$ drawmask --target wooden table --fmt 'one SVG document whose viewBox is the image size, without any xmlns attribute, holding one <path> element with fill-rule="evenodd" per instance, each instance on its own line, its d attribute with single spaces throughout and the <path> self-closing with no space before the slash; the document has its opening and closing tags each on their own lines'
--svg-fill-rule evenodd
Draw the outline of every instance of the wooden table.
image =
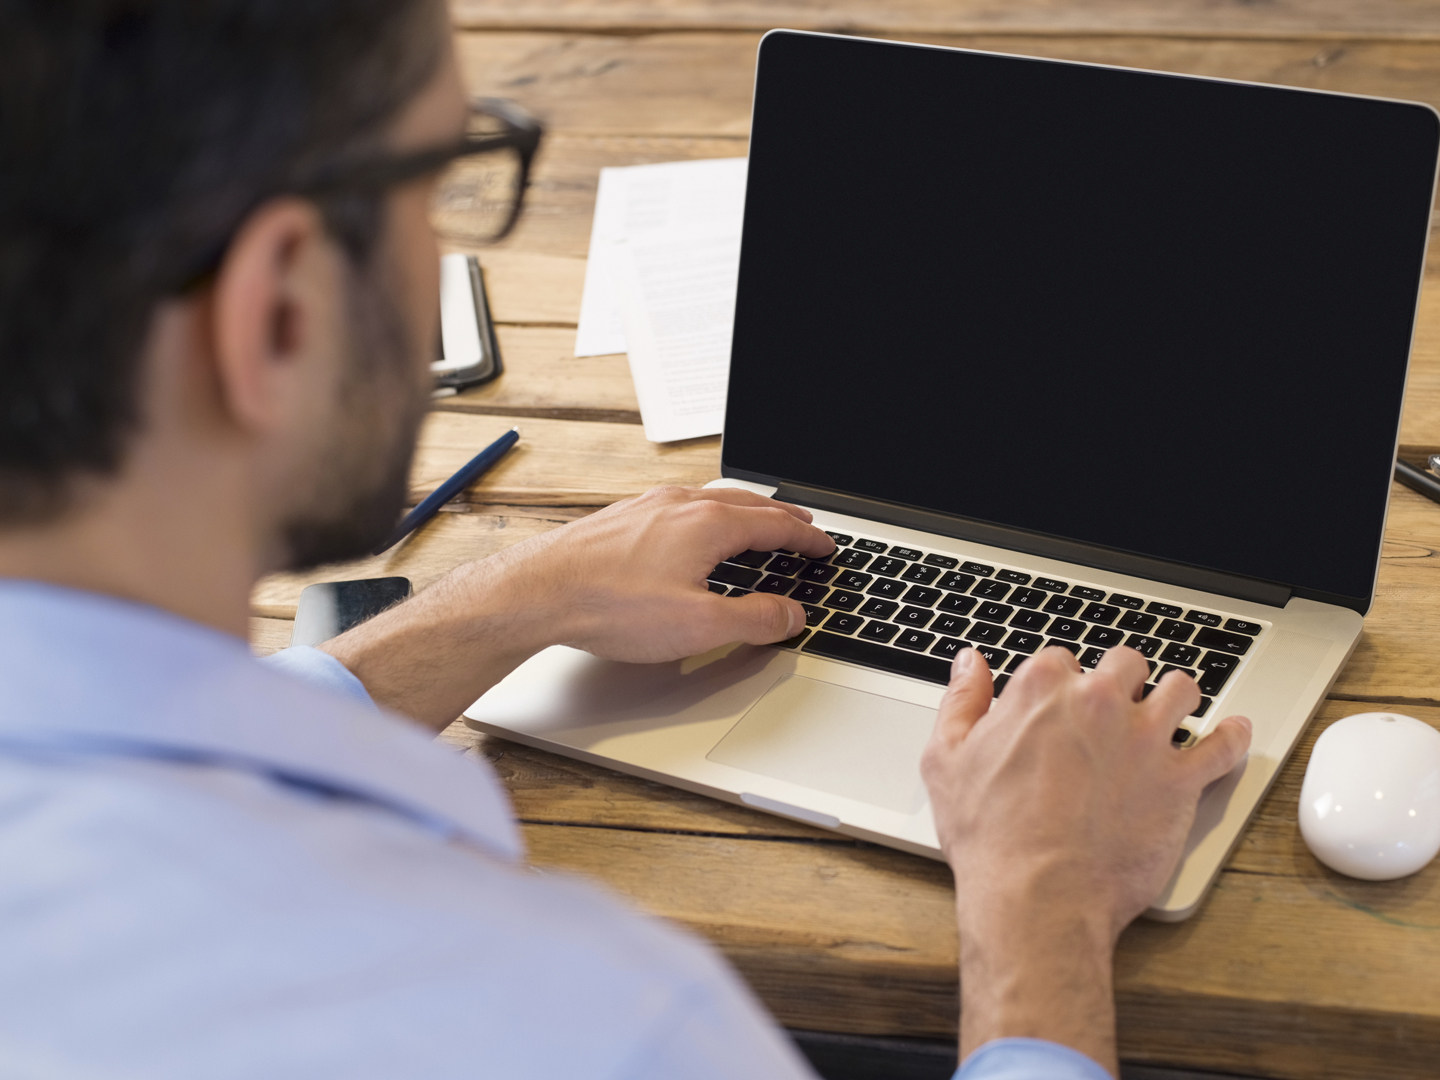
<svg viewBox="0 0 1440 1080">
<path fill-rule="evenodd" d="M 744 155 L 754 58 L 760 32 L 772 26 L 824 29 L 1440 102 L 1440 1 L 1111 0 L 1083 5 L 1031 0 L 456 0 L 460 55 L 472 91 L 515 98 L 544 118 L 550 127 L 524 223 L 504 246 L 481 251 L 508 372 L 496 384 L 441 402 L 425 429 L 411 487 L 417 499 L 520 416 L 527 437 L 507 460 L 413 542 L 385 558 L 262 582 L 254 594 L 254 641 L 260 651 L 285 645 L 298 591 L 305 581 L 401 572 L 423 586 L 460 561 L 485 555 L 659 482 L 699 484 L 718 475 L 718 438 L 659 447 L 644 440 L 624 356 L 573 359 L 573 338 L 597 178 L 600 166 Z M 1311 857 L 1296 831 L 1296 798 L 1310 745 L 1330 721 L 1384 703 L 1440 726 L 1440 506 L 1395 488 L 1376 601 L 1356 653 L 1199 914 L 1182 925 L 1137 924 L 1124 935 L 1117 961 L 1121 1053 L 1129 1061 L 1280 1078 L 1440 1076 L 1440 862 L 1406 881 L 1369 885 L 1330 874 Z M 784 1024 L 799 1030 L 950 1040 L 956 1031 L 957 974 L 950 874 L 944 866 L 466 732 L 457 724 L 444 737 L 493 761 L 509 787 L 535 863 L 592 874 L 645 907 L 704 934 L 729 956 Z M 1440 450 L 1440 290 L 1430 287 L 1423 307 L 1402 437 L 1406 457 Z M 440 221 L 453 250 L 464 221 Z"/>
</svg>

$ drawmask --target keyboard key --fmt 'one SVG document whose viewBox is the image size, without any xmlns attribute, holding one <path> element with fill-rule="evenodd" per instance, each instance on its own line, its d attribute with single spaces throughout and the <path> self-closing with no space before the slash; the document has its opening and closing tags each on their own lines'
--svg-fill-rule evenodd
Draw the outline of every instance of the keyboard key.
<svg viewBox="0 0 1440 1080">
<path fill-rule="evenodd" d="M 727 562 L 752 568 L 759 568 L 764 566 L 770 559 L 773 553 L 749 550 L 724 560 Z"/>
<path fill-rule="evenodd" d="M 865 599 L 861 594 L 839 590 L 835 590 L 824 601 L 824 607 L 848 612 L 856 610 Z"/>
<path fill-rule="evenodd" d="M 825 584 L 839 572 L 839 567 L 818 561 L 811 561 L 797 576 L 803 581 Z"/>
<path fill-rule="evenodd" d="M 726 586 L 711 581 L 707 581 L 707 587 L 712 593 L 716 593 L 720 595 L 726 595 L 729 591 Z"/>
<path fill-rule="evenodd" d="M 854 549 L 848 549 L 832 557 L 832 563 L 836 566 L 851 569 L 860 569 L 866 566 L 872 559 L 873 555 Z"/>
<path fill-rule="evenodd" d="M 1237 655 L 1245 655 L 1253 641 L 1250 637 L 1233 633 L 1207 626 L 1200 629 L 1194 639 L 1194 644 L 1205 648 L 1218 650 Z"/>
<path fill-rule="evenodd" d="M 824 625 L 825 630 L 846 634 L 852 633 L 857 629 L 867 620 L 856 614 L 841 612 L 836 612 L 830 616 Z"/>
<path fill-rule="evenodd" d="M 825 609 L 814 605 L 806 604 L 802 604 L 806 614 L 806 622 L 807 626 L 813 627 L 821 623 L 828 613 Z"/>
<path fill-rule="evenodd" d="M 992 693 L 995 697 L 998 697 L 1010 680 L 1011 676 L 1008 674 L 1002 674 L 994 678 Z"/>
<path fill-rule="evenodd" d="M 1088 629 L 1088 625 L 1078 620 L 1066 617 L 1058 617 L 1051 623 L 1048 631 L 1050 636 L 1068 640 L 1076 640 Z"/>
<path fill-rule="evenodd" d="M 801 581 L 791 594 L 792 598 L 802 603 L 818 604 L 822 601 L 828 592 L 828 588 L 824 585 L 812 582 Z"/>
<path fill-rule="evenodd" d="M 898 575 L 908 565 L 905 561 L 886 556 L 888 557 L 877 558 L 868 569 L 877 574 L 890 577 Z"/>
<path fill-rule="evenodd" d="M 848 535 L 832 531 L 826 530 L 827 535 L 831 537 L 838 547 L 845 547 L 853 544 L 853 537 Z"/>
<path fill-rule="evenodd" d="M 898 650 L 889 646 L 819 631 L 801 647 L 803 652 L 861 664 L 890 672 L 919 678 L 942 685 L 948 684 L 951 665 L 949 661 L 930 656 Z"/>
<path fill-rule="evenodd" d="M 973 575 L 964 574 L 952 571 L 945 574 L 938 583 L 938 587 L 950 591 L 967 591 L 976 579 Z"/>
<path fill-rule="evenodd" d="M 867 600 L 856 612 L 860 614 L 879 619 L 888 619 L 899 606 L 897 602 L 876 598 Z"/>
<path fill-rule="evenodd" d="M 873 579 L 872 575 L 852 570 L 842 573 L 834 582 L 835 587 L 856 591 L 863 590 Z"/>
<path fill-rule="evenodd" d="M 1121 629 L 1146 635 L 1154 626 L 1157 620 L 1156 616 L 1151 615 L 1138 611 L 1128 611 L 1122 616 L 1117 625 Z"/>
<path fill-rule="evenodd" d="M 914 585 L 909 588 L 902 599 L 907 603 L 928 607 L 932 607 L 940 599 L 943 594 L 938 588 L 933 588 L 920 585 Z"/>
<path fill-rule="evenodd" d="M 1146 660 L 1149 676 L 1153 677 L 1156 669 L 1158 665 L 1154 660 Z"/>
<path fill-rule="evenodd" d="M 1228 680 L 1233 671 L 1212 669 L 1200 671 L 1197 682 L 1202 694 L 1214 696 L 1218 694 Z"/>
<path fill-rule="evenodd" d="M 1139 634 L 1133 634 L 1126 642 L 1127 646 L 1135 649 L 1148 659 L 1156 655 L 1163 643 L 1160 639 Z"/>
<path fill-rule="evenodd" d="M 928 628 L 937 633 L 946 635 L 959 636 L 969 624 L 970 620 L 962 616 L 940 612 Z"/>
<path fill-rule="evenodd" d="M 722 563 L 709 573 L 709 579 L 723 584 L 739 586 L 745 588 L 751 587 L 762 578 L 762 573 L 758 570 L 727 563 Z"/>
<path fill-rule="evenodd" d="M 1172 620 L 1164 620 L 1155 632 L 1157 636 L 1167 640 L 1183 642 L 1188 640 L 1195 628 L 1193 625 Z"/>
<path fill-rule="evenodd" d="M 931 650 L 931 654 L 942 657 L 952 661 L 961 649 L 970 647 L 970 645 L 953 637 L 942 637 Z"/>
<path fill-rule="evenodd" d="M 1150 602 L 1146 607 L 1146 611 L 1161 617 L 1169 619 L 1178 619 L 1182 613 L 1182 609 L 1176 606 L 1159 602 Z"/>
<path fill-rule="evenodd" d="M 1156 688 L 1154 684 L 1148 683 L 1142 687 L 1142 700 L 1150 695 Z"/>
<path fill-rule="evenodd" d="M 1130 609 L 1139 610 L 1144 607 L 1144 601 L 1140 598 L 1133 597 L 1122 594 L 1115 593 L 1110 596 L 1109 601 L 1110 604 Z"/>
<path fill-rule="evenodd" d="M 1119 608 L 1098 603 L 1092 603 L 1078 617 L 1083 620 L 1105 626 L 1113 622 L 1120 612 Z"/>
<path fill-rule="evenodd" d="M 1078 642 L 1053 638 L 1048 638 L 1044 647 L 1058 646 L 1066 649 L 1075 654 L 1080 653 L 1081 647 Z"/>
<path fill-rule="evenodd" d="M 1029 654 L 1034 652 L 1044 643 L 1041 635 L 1024 631 L 1012 631 L 1003 643 L 1006 648 L 1017 652 Z"/>
<path fill-rule="evenodd" d="M 980 581 L 971 591 L 972 595 L 985 599 L 998 600 L 1003 600 L 1010 590 L 1010 586 L 993 579 Z"/>
<path fill-rule="evenodd" d="M 948 570 L 955 568 L 958 564 L 959 560 L 953 557 L 933 553 L 925 556 L 923 561 L 927 564 Z"/>
<path fill-rule="evenodd" d="M 867 539 L 859 539 L 854 541 L 853 545 L 855 548 L 877 554 L 883 553 L 887 551 L 888 545 L 878 541 Z"/>
<path fill-rule="evenodd" d="M 985 659 L 992 670 L 999 669 L 1011 655 L 1007 651 L 997 648 L 992 645 L 982 644 L 976 646 L 976 651 Z M 999 677 L 1008 680 L 1008 675 Z"/>
<path fill-rule="evenodd" d="M 908 588 L 906 584 L 896 579 L 890 578 L 878 578 L 867 591 L 869 595 L 892 599 L 899 599 Z"/>
<path fill-rule="evenodd" d="M 796 635 L 783 641 L 775 643 L 776 647 L 783 648 L 796 648 L 808 637 L 811 632 L 809 629 L 805 629 Z"/>
<path fill-rule="evenodd" d="M 911 565 L 901 576 L 902 580 L 927 585 L 934 581 L 941 573 L 940 569 L 916 563 Z"/>
<path fill-rule="evenodd" d="M 1161 660 L 1188 668 L 1192 666 L 1201 654 L 1201 650 L 1193 646 L 1173 642 L 1167 645 L 1160 655 Z"/>
<path fill-rule="evenodd" d="M 792 576 L 799 572 L 809 560 L 802 557 L 782 554 L 776 556 L 764 567 L 769 573 L 785 576 Z"/>
<path fill-rule="evenodd" d="M 934 634 L 912 629 L 906 629 L 895 639 L 894 644 L 901 648 L 922 652 L 928 649 L 935 640 Z"/>
<path fill-rule="evenodd" d="M 1104 650 L 1092 647 L 1087 649 L 1082 653 L 1078 657 L 1080 664 L 1084 667 L 1092 669 L 1095 668 L 1104 655 Z"/>
<path fill-rule="evenodd" d="M 1202 696 L 1200 703 L 1194 711 L 1190 715 L 1196 717 L 1203 717 L 1213 702 L 1211 697 Z"/>
<path fill-rule="evenodd" d="M 927 608 L 908 606 L 901 608 L 901 610 L 894 620 L 904 627 L 919 628 L 927 625 L 935 613 Z"/>
<path fill-rule="evenodd" d="M 997 580 L 1017 585 L 1028 585 L 1030 581 L 1031 576 L 1014 570 L 999 570 L 995 576 Z"/>
<path fill-rule="evenodd" d="M 894 557 L 911 561 L 919 561 L 922 557 L 923 553 L 915 549 L 906 547 L 896 546 L 891 548 L 889 554 Z"/>
<path fill-rule="evenodd" d="M 1225 621 L 1224 628 L 1230 631 L 1251 636 L 1259 635 L 1263 626 L 1254 622 L 1230 618 Z"/>
<path fill-rule="evenodd" d="M 1158 683 L 1167 674 L 1172 671 L 1177 671 L 1190 677 L 1193 681 L 1196 677 L 1196 673 L 1188 668 L 1169 664 L 1162 667 L 1154 679 Z"/>
<path fill-rule="evenodd" d="M 796 584 L 795 579 L 776 575 L 768 574 L 755 587 L 753 591 L 783 595 L 789 592 Z"/>
<path fill-rule="evenodd" d="M 964 636 L 968 640 L 985 644 L 996 644 L 1006 636 L 1007 631 L 1005 627 L 988 623 L 975 623 Z"/>
<path fill-rule="evenodd" d="M 900 631 L 899 627 L 885 622 L 877 621 L 871 621 L 861 630 L 857 637 L 864 640 L 875 641 L 883 643 L 888 642 Z"/>
<path fill-rule="evenodd" d="M 1015 606 L 1030 608 L 1037 607 L 1050 595 L 1042 590 L 1031 588 L 1016 588 L 1008 600 Z"/>
<path fill-rule="evenodd" d="M 750 595 L 750 591 L 739 586 L 734 586 L 729 591 L 729 596 L 733 597 Z"/>
<path fill-rule="evenodd" d="M 1185 616 L 1186 621 L 1198 623 L 1206 626 L 1217 627 L 1221 625 L 1222 621 L 1221 616 L 1210 613 L 1196 610 L 1191 610 Z"/>
<path fill-rule="evenodd" d="M 1066 592 L 1069 587 L 1068 583 L 1045 577 L 1036 577 L 1032 583 L 1033 587 L 1051 592 L 1062 593 Z"/>
<path fill-rule="evenodd" d="M 1025 661 L 1029 659 L 1029 655 L 1025 653 L 1017 653 L 1009 662 L 1006 666 L 1006 670 L 1007 674 L 1016 672 Z"/>
<path fill-rule="evenodd" d="M 995 571 L 992 566 L 971 561 L 968 561 L 961 564 L 961 570 L 967 573 L 973 574 L 979 577 L 988 577 Z"/>
<path fill-rule="evenodd" d="M 1070 595 L 1079 597 L 1084 600 L 1091 601 L 1103 601 L 1105 598 L 1105 593 L 1101 590 L 1089 587 L 1081 586 L 1076 585 L 1071 589 Z"/>
<path fill-rule="evenodd" d="M 1184 745 L 1189 742 L 1193 734 L 1187 728 L 1179 727 L 1172 733 L 1172 743 L 1178 746 Z"/>
<path fill-rule="evenodd" d="M 1081 599 L 1074 597 L 1054 595 L 1044 605 L 1043 610 L 1052 614 L 1072 616 L 1078 613 L 1085 604 Z"/>
<path fill-rule="evenodd" d="M 1121 644 L 1125 636 L 1124 632 L 1114 628 L 1099 626 L 1093 626 L 1083 639 L 1085 643 L 1107 649 L 1115 647 Z"/>
<path fill-rule="evenodd" d="M 950 593 L 936 605 L 939 611 L 963 615 L 967 615 L 975 606 L 977 602 L 974 598 L 954 593 Z"/>
<path fill-rule="evenodd" d="M 989 622 L 1006 623 L 1015 610 L 1010 606 L 991 602 L 985 602 L 980 604 L 973 614 L 976 619 Z"/>
<path fill-rule="evenodd" d="M 1032 632 L 1043 630 L 1051 617 L 1041 612 L 1022 610 L 1010 621 L 1010 626 Z"/>
</svg>

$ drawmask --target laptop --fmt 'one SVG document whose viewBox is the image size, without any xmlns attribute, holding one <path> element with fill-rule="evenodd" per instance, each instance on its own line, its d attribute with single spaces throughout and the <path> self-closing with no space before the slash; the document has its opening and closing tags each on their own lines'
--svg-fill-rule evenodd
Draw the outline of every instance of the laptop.
<svg viewBox="0 0 1440 1080">
<path fill-rule="evenodd" d="M 1204 696 L 1175 739 L 1201 740 L 1219 718 L 1241 712 L 1255 723 L 1249 759 L 1206 791 L 1180 866 L 1150 916 L 1179 921 L 1194 911 L 1356 644 L 1375 586 L 1436 179 L 1438 114 L 1421 104 L 965 50 L 774 30 L 759 52 L 720 483 L 804 505 L 838 544 L 833 558 L 810 561 L 785 552 L 738 552 L 709 575 L 713 592 L 783 592 L 806 605 L 807 630 L 777 647 L 730 646 L 670 664 L 622 665 L 559 647 L 533 657 L 466 711 L 473 728 L 934 859 L 941 855 L 918 765 L 955 652 L 973 647 L 990 663 L 998 694 L 1026 658 L 1049 644 L 1069 648 L 1088 670 L 1109 647 L 1133 646 L 1150 661 L 1152 683 L 1172 668 L 1190 673 Z"/>
</svg>

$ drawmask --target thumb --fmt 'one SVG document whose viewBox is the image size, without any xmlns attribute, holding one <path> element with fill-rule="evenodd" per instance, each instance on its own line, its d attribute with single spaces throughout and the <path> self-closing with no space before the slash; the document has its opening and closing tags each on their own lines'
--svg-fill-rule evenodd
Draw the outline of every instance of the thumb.
<svg viewBox="0 0 1440 1080">
<path fill-rule="evenodd" d="M 1252 727 L 1250 720 L 1242 716 L 1232 716 L 1221 721 L 1210 734 L 1184 753 L 1182 758 L 1187 768 L 1204 786 L 1229 773 L 1245 756 L 1251 743 Z"/>
<path fill-rule="evenodd" d="M 958 653 L 952 666 L 951 678 L 938 712 L 934 737 L 938 742 L 952 746 L 964 740 L 977 721 L 988 712 L 993 700 L 993 681 L 988 665 L 974 648 L 966 647 Z"/>
<path fill-rule="evenodd" d="M 726 617 L 731 635 L 728 639 L 755 645 L 770 644 L 788 639 L 801 632 L 806 626 L 805 611 L 798 602 L 774 594 L 752 593 L 745 597 L 717 598 L 715 609 Z"/>
</svg>

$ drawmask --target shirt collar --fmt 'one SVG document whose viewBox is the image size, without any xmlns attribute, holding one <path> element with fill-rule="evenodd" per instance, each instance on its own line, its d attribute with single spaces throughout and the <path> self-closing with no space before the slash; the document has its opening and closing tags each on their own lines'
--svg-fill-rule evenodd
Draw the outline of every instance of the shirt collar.
<svg viewBox="0 0 1440 1080">
<path fill-rule="evenodd" d="M 518 860 L 524 851 L 503 790 L 487 764 L 442 747 L 411 722 L 315 688 L 258 662 L 243 641 L 145 604 L 40 583 L 0 579 L 0 739 L 101 752 L 199 759 L 294 779 L 350 794 L 454 831 L 503 859 Z"/>
</svg>

